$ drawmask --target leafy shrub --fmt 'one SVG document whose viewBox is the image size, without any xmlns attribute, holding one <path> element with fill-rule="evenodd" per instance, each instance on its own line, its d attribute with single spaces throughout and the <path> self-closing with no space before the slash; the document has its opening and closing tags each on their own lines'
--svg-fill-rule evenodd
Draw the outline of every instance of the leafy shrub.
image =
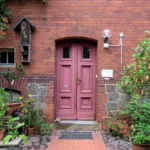
<svg viewBox="0 0 150 150">
<path fill-rule="evenodd" d="M 133 62 L 129 65 L 125 67 L 125 70 L 120 82 L 119 85 L 124 91 L 125 92 L 130 95 L 131 99 L 131 101 L 127 104 L 126 105 L 125 110 L 122 111 L 123 114 L 126 114 L 130 116 L 131 120 L 131 125 L 130 136 L 135 144 L 150 144 L 150 38 L 148 38 L 138 44 L 140 45 L 135 49 L 135 53 L 133 56 Z"/>
</svg>

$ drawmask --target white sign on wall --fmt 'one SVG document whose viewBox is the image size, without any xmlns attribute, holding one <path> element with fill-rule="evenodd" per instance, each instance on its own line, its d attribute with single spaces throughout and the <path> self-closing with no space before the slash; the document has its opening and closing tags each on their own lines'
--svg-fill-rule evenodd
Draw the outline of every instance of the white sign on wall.
<svg viewBox="0 0 150 150">
<path fill-rule="evenodd" d="M 102 70 L 102 77 L 113 77 L 113 70 L 104 70 L 106 69 Z"/>
</svg>

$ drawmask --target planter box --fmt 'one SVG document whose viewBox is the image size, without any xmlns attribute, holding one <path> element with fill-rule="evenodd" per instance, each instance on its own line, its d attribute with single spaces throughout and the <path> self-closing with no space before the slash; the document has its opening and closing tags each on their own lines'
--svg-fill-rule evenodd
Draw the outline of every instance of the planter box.
<svg viewBox="0 0 150 150">
<path fill-rule="evenodd" d="M 11 116 L 14 110 L 17 109 L 20 113 L 20 109 L 21 103 L 10 103 L 12 104 L 8 104 L 7 116 L 8 115 L 10 115 Z"/>
<path fill-rule="evenodd" d="M 4 135 L 5 131 L 5 130 L 4 128 L 1 132 L 0 130 L 0 141 L 3 140 Z"/>
<path fill-rule="evenodd" d="M 150 144 L 146 144 L 140 145 L 132 143 L 132 150 L 150 150 Z"/>
</svg>

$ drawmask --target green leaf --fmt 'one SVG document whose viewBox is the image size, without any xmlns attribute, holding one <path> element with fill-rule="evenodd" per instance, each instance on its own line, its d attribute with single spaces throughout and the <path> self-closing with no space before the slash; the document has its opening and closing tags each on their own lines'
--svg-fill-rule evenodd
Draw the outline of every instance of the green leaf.
<svg viewBox="0 0 150 150">
<path fill-rule="evenodd" d="M 17 124 L 17 126 L 13 129 L 17 129 L 25 125 L 24 121 L 23 123 L 21 123 Z"/>
<path fill-rule="evenodd" d="M 26 144 L 27 146 L 28 142 L 27 137 L 24 135 L 20 135 L 20 137 L 23 141 L 25 145 Z"/>
<path fill-rule="evenodd" d="M 3 140 L 3 144 L 7 144 L 13 137 L 12 135 L 7 135 Z"/>
</svg>

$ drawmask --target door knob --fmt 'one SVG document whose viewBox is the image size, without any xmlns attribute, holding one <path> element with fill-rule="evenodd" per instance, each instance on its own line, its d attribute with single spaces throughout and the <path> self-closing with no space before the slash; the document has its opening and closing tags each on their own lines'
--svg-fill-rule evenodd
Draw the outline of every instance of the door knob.
<svg viewBox="0 0 150 150">
<path fill-rule="evenodd" d="M 79 85 L 82 80 L 78 77 L 77 78 L 77 85 Z"/>
</svg>

